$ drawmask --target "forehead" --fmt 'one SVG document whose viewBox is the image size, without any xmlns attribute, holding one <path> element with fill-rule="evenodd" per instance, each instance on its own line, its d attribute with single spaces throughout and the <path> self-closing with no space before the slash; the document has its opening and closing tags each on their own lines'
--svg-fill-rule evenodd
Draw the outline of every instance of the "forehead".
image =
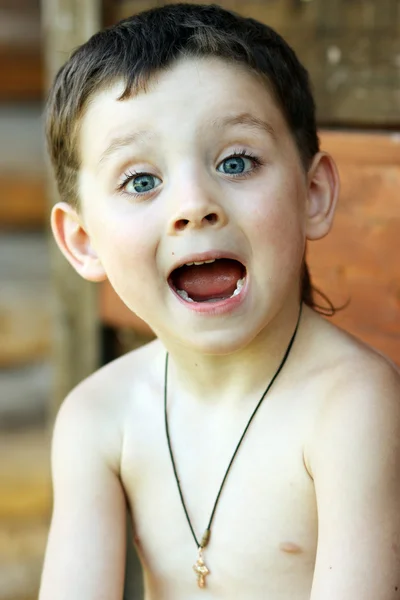
<svg viewBox="0 0 400 600">
<path fill-rule="evenodd" d="M 83 160 L 87 151 L 96 148 L 100 155 L 113 139 L 124 136 L 128 133 L 140 132 L 146 130 L 147 138 L 167 136 L 170 142 L 172 132 L 175 139 L 193 136 L 197 139 L 210 130 L 215 131 L 216 122 L 229 121 L 229 116 L 247 114 L 268 124 L 277 136 L 287 133 L 286 124 L 281 111 L 268 88 L 267 82 L 244 66 L 233 64 L 218 58 L 184 58 L 168 69 L 153 76 L 149 82 L 146 91 L 140 92 L 122 101 L 117 99 L 124 90 L 124 82 L 118 82 L 106 89 L 99 92 L 91 99 L 81 123 L 80 134 L 80 146 Z"/>
</svg>

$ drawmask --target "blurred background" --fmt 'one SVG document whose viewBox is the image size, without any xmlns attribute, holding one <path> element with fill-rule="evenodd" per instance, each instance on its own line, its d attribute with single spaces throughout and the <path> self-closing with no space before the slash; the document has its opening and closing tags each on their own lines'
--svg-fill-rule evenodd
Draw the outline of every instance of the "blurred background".
<svg viewBox="0 0 400 600">
<path fill-rule="evenodd" d="M 100 28 L 141 10 L 169 2 L 139 0 L 0 0 L 0 600 L 31 600 L 36 599 L 51 508 L 51 489 L 49 475 L 49 443 L 53 418 L 64 396 L 76 383 L 103 363 L 153 338 L 149 328 L 123 307 L 107 284 L 95 286 L 80 280 L 54 247 L 48 232 L 48 211 L 56 196 L 46 169 L 42 117 L 46 88 L 71 50 Z M 333 318 L 336 323 L 359 336 L 400 365 L 400 0 L 222 0 L 218 4 L 264 21 L 278 30 L 291 43 L 310 72 L 316 96 L 322 145 L 337 159 L 343 186 L 333 234 L 309 248 L 309 261 L 313 281 L 337 306 L 350 300 L 349 306 Z M 140 584 L 130 587 L 138 566 L 130 548 L 128 555 L 127 597 L 141 599 Z"/>
</svg>

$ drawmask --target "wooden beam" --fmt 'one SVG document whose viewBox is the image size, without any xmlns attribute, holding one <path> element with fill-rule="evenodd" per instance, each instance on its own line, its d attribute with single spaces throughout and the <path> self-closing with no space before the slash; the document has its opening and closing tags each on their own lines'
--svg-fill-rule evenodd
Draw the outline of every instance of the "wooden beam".
<svg viewBox="0 0 400 600">
<path fill-rule="evenodd" d="M 99 339 L 97 309 L 97 290 L 95 286 L 86 282 L 77 275 L 52 242 L 51 249 L 54 287 L 56 299 L 55 308 L 55 321 L 54 360 L 55 375 L 54 390 L 50 408 L 51 417 L 55 414 L 66 395 L 76 384 L 96 369 L 99 363 Z M 73 49 L 84 42 L 101 27 L 101 0 L 87 0 L 80 2 L 73 0 L 42 0 L 42 10 L 44 41 L 44 51 L 47 85 L 51 83 L 56 73 L 66 60 Z M 52 179 L 49 175 L 48 193 L 51 206 L 57 201 L 58 196 Z"/>
</svg>

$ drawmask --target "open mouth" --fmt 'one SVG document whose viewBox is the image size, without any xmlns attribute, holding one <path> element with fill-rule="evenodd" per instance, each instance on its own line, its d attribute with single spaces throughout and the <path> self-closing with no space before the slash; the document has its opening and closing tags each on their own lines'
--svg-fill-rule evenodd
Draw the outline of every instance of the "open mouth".
<svg viewBox="0 0 400 600">
<path fill-rule="evenodd" d="M 238 296 L 244 286 L 246 275 L 246 269 L 244 265 L 237 260 L 226 258 L 221 258 L 217 259 L 212 259 L 202 262 L 198 262 L 188 263 L 174 270 L 171 274 L 168 281 L 173 290 L 185 301 L 191 303 L 214 303 L 223 301 Z"/>
</svg>

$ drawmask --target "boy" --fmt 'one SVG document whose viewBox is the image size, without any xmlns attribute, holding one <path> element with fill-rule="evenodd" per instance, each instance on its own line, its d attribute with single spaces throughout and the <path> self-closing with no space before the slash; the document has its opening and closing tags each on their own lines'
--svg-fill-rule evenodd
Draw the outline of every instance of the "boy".
<svg viewBox="0 0 400 600">
<path fill-rule="evenodd" d="M 125 552 L 125 504 L 132 514 L 135 543 L 143 567 L 146 600 L 230 599 L 275 600 L 393 600 L 400 597 L 400 431 L 399 378 L 395 368 L 365 345 L 329 324 L 315 311 L 305 258 L 306 240 L 320 239 L 330 231 L 339 185 L 332 157 L 319 150 L 313 101 L 306 72 L 285 42 L 268 27 L 213 6 L 177 4 L 139 14 L 94 37 L 77 50 L 58 75 L 50 95 L 48 114 L 48 140 L 62 201 L 52 209 L 52 228 L 60 249 L 82 277 L 94 282 L 108 277 L 122 300 L 151 326 L 159 339 L 95 372 L 69 395 L 58 414 L 53 441 L 54 510 L 42 579 L 40 600 L 115 600 L 123 598 Z"/>
</svg>

